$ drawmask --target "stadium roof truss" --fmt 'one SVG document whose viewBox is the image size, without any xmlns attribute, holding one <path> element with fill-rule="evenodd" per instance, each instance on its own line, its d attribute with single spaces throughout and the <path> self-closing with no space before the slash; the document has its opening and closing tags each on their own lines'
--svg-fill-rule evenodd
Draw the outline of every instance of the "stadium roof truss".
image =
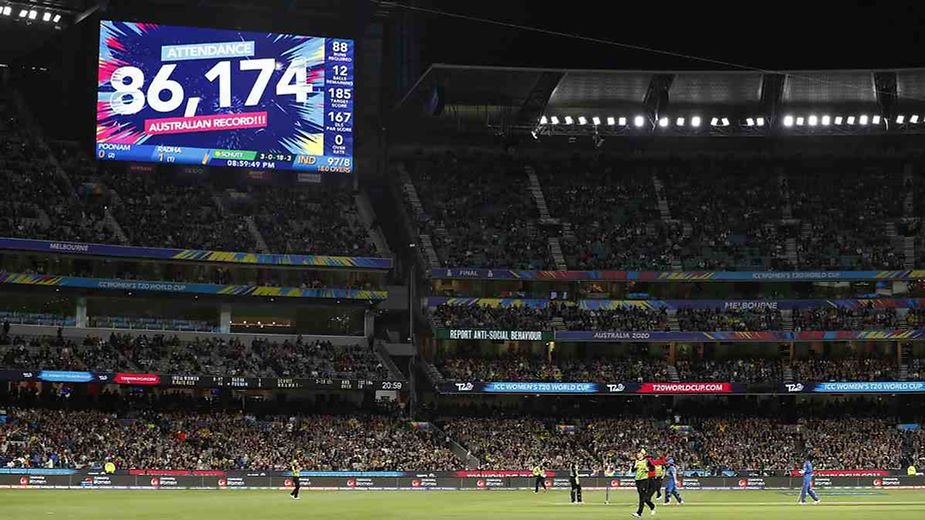
<svg viewBox="0 0 925 520">
<path fill-rule="evenodd" d="M 925 69 L 761 72 L 745 71 L 620 71 L 477 67 L 437 64 L 430 67 L 395 108 L 395 122 L 413 124 L 416 130 L 490 131 L 500 135 L 522 134 L 572 136 L 589 136 L 602 142 L 604 136 L 637 135 L 841 135 L 896 133 L 925 133 Z"/>
</svg>

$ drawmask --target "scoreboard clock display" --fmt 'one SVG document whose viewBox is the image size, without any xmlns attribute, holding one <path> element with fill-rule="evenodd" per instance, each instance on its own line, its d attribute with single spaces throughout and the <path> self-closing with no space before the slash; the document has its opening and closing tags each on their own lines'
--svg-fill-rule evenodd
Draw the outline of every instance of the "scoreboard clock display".
<svg viewBox="0 0 925 520">
<path fill-rule="evenodd" d="M 102 21 L 100 31 L 96 141 L 96 157 L 101 160 L 137 161 L 257 169 L 274 169 L 347 174 L 353 172 L 354 41 L 346 39 L 184 27 L 130 22 Z"/>
</svg>

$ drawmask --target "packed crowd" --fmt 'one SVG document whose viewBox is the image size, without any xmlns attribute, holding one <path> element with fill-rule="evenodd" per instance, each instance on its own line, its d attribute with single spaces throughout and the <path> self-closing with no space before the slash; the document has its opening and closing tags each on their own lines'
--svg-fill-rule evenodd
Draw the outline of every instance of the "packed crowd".
<svg viewBox="0 0 925 520">
<path fill-rule="evenodd" d="M 759 358 L 753 359 L 727 360 L 722 361 L 708 360 L 678 360 L 674 364 L 681 381 L 716 381 L 749 383 L 780 382 L 784 380 L 782 363 L 778 360 Z"/>
<path fill-rule="evenodd" d="M 843 157 L 815 163 L 805 158 L 703 155 L 691 158 L 609 157 L 604 154 L 561 156 L 550 155 L 539 159 L 483 156 L 460 152 L 460 156 L 421 155 L 405 161 L 425 212 L 418 216 L 419 232 L 435 238 L 443 264 L 454 267 L 503 267 L 540 268 L 544 237 L 558 237 L 569 269 L 690 270 L 896 269 L 903 268 L 902 237 L 915 232 L 902 222 L 904 194 L 913 189 L 903 179 L 901 162 L 875 156 L 853 159 L 847 151 Z M 535 171 L 553 222 L 540 221 L 525 171 Z M 845 172 L 852 172 L 851 182 L 844 182 Z M 511 254 L 521 248 L 523 259 Z"/>
<path fill-rule="evenodd" d="M 568 159 L 550 159 L 537 165 L 537 171 L 551 215 L 568 222 L 568 230 L 563 232 L 562 249 L 569 268 L 586 270 L 619 268 L 646 270 L 670 270 L 673 253 L 669 238 L 673 230 L 657 221 L 657 202 L 650 169 L 633 161 L 598 158 L 583 160 L 576 155 Z"/>
<path fill-rule="evenodd" d="M 551 326 L 551 320 L 553 316 L 553 307 L 535 308 L 525 306 L 503 307 L 496 307 L 485 305 L 455 305 L 441 304 L 429 310 L 431 323 L 438 328 L 483 328 L 533 330 L 548 330 Z"/>
<path fill-rule="evenodd" d="M 806 359 L 785 360 L 761 357 L 742 359 L 711 360 L 707 359 L 679 359 L 673 362 L 650 357 L 569 359 L 545 358 L 510 350 L 499 356 L 484 356 L 455 354 L 437 362 L 436 367 L 445 379 L 461 381 L 556 381 L 579 382 L 670 382 L 676 377 L 679 382 L 732 382 L 754 384 L 792 382 L 860 381 L 901 380 L 895 359 L 880 358 Z M 914 360 L 908 364 L 907 380 L 916 379 L 925 369 L 925 362 Z"/>
<path fill-rule="evenodd" d="M 676 315 L 681 330 L 692 331 L 749 331 L 784 330 L 781 312 L 776 309 L 755 310 L 735 309 L 702 308 L 688 308 L 686 309 L 678 309 Z"/>
<path fill-rule="evenodd" d="M 791 363 L 794 381 L 878 381 L 887 380 L 894 381 L 899 379 L 897 368 L 895 360 L 870 358 L 856 359 L 849 358 L 845 359 L 814 359 L 798 360 Z"/>
<path fill-rule="evenodd" d="M 246 201 L 229 205 L 236 210 L 245 208 L 254 216 L 256 224 L 271 251 L 281 253 L 314 254 L 352 256 L 377 256 L 376 251 L 357 211 L 357 205 L 354 201 L 352 191 L 346 188 L 319 187 L 315 188 L 283 187 L 269 187 L 255 190 L 247 194 Z"/>
<path fill-rule="evenodd" d="M 88 242 L 103 242 L 113 240 L 114 236 L 111 230 L 104 224 L 102 205 L 87 197 L 83 186 L 74 186 L 61 172 L 50 151 L 41 146 L 35 136 L 37 131 L 17 109 L 14 99 L 0 86 L 0 179 L 5 187 L 0 196 L 0 236 L 54 240 L 64 238 Z"/>
<path fill-rule="evenodd" d="M 443 155 L 423 155 L 405 163 L 421 207 L 416 209 L 408 191 L 404 192 L 407 212 L 412 219 L 419 235 L 429 235 L 441 262 L 448 267 L 483 267 L 537 269 L 553 269 L 546 231 L 540 227 L 536 205 L 525 188 L 528 180 L 524 165 L 507 156 L 501 157 L 475 152 L 460 151 Z"/>
<path fill-rule="evenodd" d="M 448 421 L 443 426 L 447 434 L 468 448 L 469 452 L 480 461 L 480 469 L 491 470 L 514 469 L 525 469 L 539 464 L 549 468 L 566 468 L 575 463 L 587 468 L 597 468 L 600 464 L 599 460 L 580 443 L 576 435 L 557 431 L 555 425 L 530 417 L 489 419 L 459 418 Z"/>
<path fill-rule="evenodd" d="M 439 363 L 438 368 L 445 378 L 460 381 L 518 381 L 623 382 L 666 381 L 670 380 L 667 363 L 663 361 L 636 359 L 610 359 L 598 358 L 586 360 L 569 359 L 549 362 L 545 360 L 523 356 L 506 356 L 495 359 L 450 358 Z"/>
<path fill-rule="evenodd" d="M 867 330 L 899 327 L 903 325 L 897 314 L 896 308 L 876 308 L 868 306 L 863 306 L 855 309 L 840 307 L 816 308 L 797 310 L 793 311 L 793 327 L 795 331 L 814 330 Z"/>
<path fill-rule="evenodd" d="M 275 342 L 261 340 L 245 343 L 235 339 L 214 338 L 185 341 L 163 335 L 135 336 L 112 334 L 106 339 L 89 337 L 79 343 L 65 338 L 43 337 L 0 337 L 0 361 L 2 368 L 103 370 L 133 372 L 226 376 L 333 378 L 382 380 L 395 378 L 371 347 L 359 345 L 334 345 L 329 342 L 304 340 Z"/>
<path fill-rule="evenodd" d="M 7 421 L 0 424 L 0 467 L 87 468 L 113 462 L 118 469 L 236 470 L 289 470 L 292 459 L 300 460 L 303 467 L 314 470 L 397 471 L 425 468 L 460 469 L 461 463 L 430 430 L 415 429 L 406 421 L 383 415 L 263 417 L 225 412 L 200 413 L 185 411 L 159 412 L 150 411 L 113 413 L 94 410 L 13 409 L 7 410 Z"/>
</svg>

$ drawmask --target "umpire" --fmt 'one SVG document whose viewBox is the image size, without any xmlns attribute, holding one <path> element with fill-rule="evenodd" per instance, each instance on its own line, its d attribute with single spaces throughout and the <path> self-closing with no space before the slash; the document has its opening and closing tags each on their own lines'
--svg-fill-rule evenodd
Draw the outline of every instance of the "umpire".
<svg viewBox="0 0 925 520">
<path fill-rule="evenodd" d="M 579 466 L 575 462 L 570 469 L 569 478 L 571 503 L 582 503 L 582 488 L 580 482 Z"/>
</svg>

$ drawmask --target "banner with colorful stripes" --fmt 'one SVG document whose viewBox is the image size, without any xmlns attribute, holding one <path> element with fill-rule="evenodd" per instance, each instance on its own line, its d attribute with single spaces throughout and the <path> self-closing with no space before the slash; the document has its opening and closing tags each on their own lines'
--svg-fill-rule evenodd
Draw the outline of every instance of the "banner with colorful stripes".
<svg viewBox="0 0 925 520">
<path fill-rule="evenodd" d="M 392 268 L 392 260 L 387 258 L 281 254 L 270 254 L 188 249 L 160 248 L 85 243 L 6 238 L 0 238 L 0 250 L 16 250 L 75 255 L 137 258 L 184 261 L 230 263 L 235 264 L 289 266 L 387 270 Z"/>
<path fill-rule="evenodd" d="M 657 282 L 724 282 L 741 281 L 764 282 L 817 281 L 895 280 L 925 279 L 925 270 L 869 271 L 774 271 L 770 272 L 734 271 L 682 271 L 678 272 L 650 271 L 548 271 L 524 270 L 460 268 L 434 268 L 429 272 L 432 279 L 476 279 L 566 281 L 618 281 Z"/>
<path fill-rule="evenodd" d="M 88 289 L 198 294 L 211 295 L 327 299 L 378 301 L 386 300 L 388 291 L 329 288 L 309 288 L 231 285 L 158 281 L 130 280 L 30 274 L 0 272 L 0 284 Z"/>
</svg>

